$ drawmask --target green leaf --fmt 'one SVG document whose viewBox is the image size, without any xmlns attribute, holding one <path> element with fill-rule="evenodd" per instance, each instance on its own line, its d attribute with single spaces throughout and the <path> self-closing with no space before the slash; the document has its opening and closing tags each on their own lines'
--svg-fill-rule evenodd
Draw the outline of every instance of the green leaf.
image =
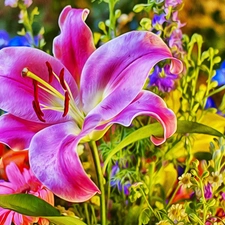
<svg viewBox="0 0 225 225">
<path fill-rule="evenodd" d="M 115 154 L 125 147 L 139 140 L 152 136 L 162 137 L 163 135 L 163 130 L 162 126 L 158 123 L 152 123 L 154 124 L 147 125 L 135 131 L 122 140 L 108 155 L 105 161 L 103 169 L 103 173 L 105 173 L 106 168 L 109 162 Z M 176 133 L 182 134 L 195 133 L 206 134 L 221 137 L 223 136 L 223 134 L 213 128 L 206 125 L 195 122 L 181 120 L 177 122 L 177 129 Z"/>
<path fill-rule="evenodd" d="M 82 221 L 74 217 L 65 216 L 61 216 L 59 211 L 51 205 L 45 201 L 35 196 L 28 194 L 14 194 L 10 195 L 0 195 L 0 207 L 12 210 L 25 215 L 29 216 L 45 218 L 52 222 L 53 223 L 59 225 L 87 225 Z"/>
<path fill-rule="evenodd" d="M 208 161 L 212 159 L 212 154 L 209 152 L 196 152 L 195 154 L 194 152 L 194 157 L 198 159 L 199 160 L 207 160 Z"/>
<path fill-rule="evenodd" d="M 224 135 L 215 129 L 206 125 L 200 123 L 188 121 L 178 121 L 178 125 L 176 133 L 185 134 L 189 133 L 193 133 L 206 134 L 214 136 L 221 137 Z"/>
<path fill-rule="evenodd" d="M 76 217 L 62 216 L 55 216 L 57 217 L 53 216 L 55 217 L 43 217 L 45 218 L 52 222 L 53 223 L 57 225 L 86 225 L 86 223 L 85 223 L 79 219 L 75 218 Z"/>
<path fill-rule="evenodd" d="M 33 195 L 25 194 L 14 194 L 10 195 L 0 195 L 0 207 L 10 209 L 25 215 L 32 216 L 37 216 L 41 217 L 46 216 L 60 216 L 60 212 L 55 208 L 51 205 L 45 201 Z"/>
<path fill-rule="evenodd" d="M 136 13 L 138 13 L 142 11 L 147 8 L 148 9 L 152 7 L 153 6 L 152 2 L 151 4 L 138 4 L 134 6 L 133 11 Z"/>
</svg>

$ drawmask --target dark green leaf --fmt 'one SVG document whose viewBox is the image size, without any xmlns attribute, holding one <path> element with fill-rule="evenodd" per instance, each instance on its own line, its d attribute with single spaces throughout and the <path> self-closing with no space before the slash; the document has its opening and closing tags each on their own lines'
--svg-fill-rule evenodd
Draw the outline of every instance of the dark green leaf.
<svg viewBox="0 0 225 225">
<path fill-rule="evenodd" d="M 212 159 L 212 154 L 209 152 L 196 152 L 195 154 L 194 152 L 194 157 L 198 159 L 199 160 L 208 160 L 208 161 Z"/>
<path fill-rule="evenodd" d="M 50 221 L 55 224 L 60 225 L 86 225 L 84 222 L 77 218 L 73 217 L 65 216 L 61 216 L 59 211 L 51 205 L 45 201 L 35 196 L 27 194 L 13 194 L 11 195 L 0 195 L 0 207 L 12 210 L 25 215 L 44 218 L 48 219 Z"/>
<path fill-rule="evenodd" d="M 60 216 L 60 214 L 58 210 L 51 205 L 45 201 L 35 196 L 27 194 L 13 194 L 11 195 L 0 195 L 0 207 L 10 209 L 20 213 L 23 214 L 30 216 L 41 216 L 39 217 L 48 216 Z"/>
<path fill-rule="evenodd" d="M 203 124 L 195 122 L 187 121 L 178 121 L 178 124 L 176 133 L 184 134 L 191 133 L 207 134 L 209 135 L 221 137 L 223 136 L 223 134 L 213 128 Z"/>
</svg>

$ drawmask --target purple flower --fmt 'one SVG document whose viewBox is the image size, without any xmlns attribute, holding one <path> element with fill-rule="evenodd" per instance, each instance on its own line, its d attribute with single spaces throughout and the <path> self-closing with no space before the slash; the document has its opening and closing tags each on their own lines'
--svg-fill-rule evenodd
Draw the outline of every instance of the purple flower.
<svg viewBox="0 0 225 225">
<path fill-rule="evenodd" d="M 225 192 L 222 192 L 221 194 L 222 200 L 224 200 L 225 202 Z"/>
<path fill-rule="evenodd" d="M 131 185 L 130 181 L 126 180 L 128 181 L 123 181 L 119 179 L 116 177 L 117 175 L 120 171 L 119 163 L 117 161 L 116 163 L 112 168 L 111 174 L 111 178 L 110 183 L 111 187 L 118 187 L 116 188 L 120 191 L 118 192 L 122 192 L 126 195 L 129 195 L 129 188 Z"/>
<path fill-rule="evenodd" d="M 167 65 L 163 68 L 160 68 L 160 67 L 156 65 L 154 69 L 154 71 L 149 77 L 150 81 L 149 86 L 156 86 L 158 87 L 160 91 L 165 92 L 169 92 L 175 88 L 175 81 L 178 77 L 178 75 L 171 73 L 169 69 L 169 65 Z"/>
<path fill-rule="evenodd" d="M 174 7 L 182 2 L 182 0 L 181 1 L 177 1 L 173 0 L 174 1 L 166 1 L 164 6 L 163 7 L 164 12 L 160 14 L 154 14 L 152 21 L 152 28 L 151 30 L 158 35 L 164 37 L 164 38 L 166 42 L 172 50 L 173 55 L 177 57 L 177 56 L 181 55 L 181 58 L 184 53 L 185 53 L 183 49 L 182 40 L 183 35 L 181 29 L 185 24 L 181 23 L 178 17 L 178 11 L 175 10 L 170 8 L 169 6 L 173 6 Z"/>
<path fill-rule="evenodd" d="M 166 21 L 165 16 L 167 16 L 163 13 L 159 15 L 158 14 L 154 14 L 152 21 L 152 25 L 154 28 L 157 24 L 161 25 Z"/>
<path fill-rule="evenodd" d="M 174 8 L 178 6 L 178 5 L 182 3 L 183 0 L 165 0 L 165 7 L 169 7 L 172 6 Z"/>
<path fill-rule="evenodd" d="M 211 199 L 213 195 L 212 192 L 212 187 L 210 183 L 209 183 L 203 188 L 205 189 L 204 192 L 205 190 L 204 195 L 206 199 Z"/>
<path fill-rule="evenodd" d="M 17 7 L 18 3 L 18 0 L 5 0 L 5 6 L 6 6 L 15 7 L 13 8 Z M 28 7 L 32 4 L 32 0 L 23 0 L 25 6 Z"/>
<path fill-rule="evenodd" d="M 170 47 L 172 48 L 175 47 L 177 48 L 178 52 L 183 52 L 182 37 L 183 35 L 181 29 L 175 29 L 172 33 L 170 37 L 168 42 Z"/>
</svg>

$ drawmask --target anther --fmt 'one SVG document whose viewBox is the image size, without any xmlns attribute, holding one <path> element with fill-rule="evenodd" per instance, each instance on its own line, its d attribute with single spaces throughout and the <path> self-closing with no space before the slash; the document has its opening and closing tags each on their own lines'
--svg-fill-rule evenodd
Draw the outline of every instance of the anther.
<svg viewBox="0 0 225 225">
<path fill-rule="evenodd" d="M 29 70 L 26 66 L 22 71 L 21 73 L 22 77 L 26 77 L 28 72 L 29 72 Z"/>
<path fill-rule="evenodd" d="M 34 98 L 35 102 L 38 102 L 38 84 L 36 80 L 33 80 L 34 92 Z"/>
<path fill-rule="evenodd" d="M 32 101 L 33 108 L 39 120 L 43 122 L 46 122 L 43 117 L 44 115 L 40 108 L 40 104 L 39 106 L 38 102 L 34 101 Z"/>
<path fill-rule="evenodd" d="M 66 91 L 65 94 L 64 107 L 64 111 L 63 116 L 64 118 L 67 114 L 69 110 L 69 100 L 70 100 L 68 91 Z"/>
<path fill-rule="evenodd" d="M 46 60 L 46 65 L 48 69 L 49 77 L 49 83 L 51 83 L 53 79 L 53 75 L 54 76 L 51 64 L 47 61 Z"/>
<path fill-rule="evenodd" d="M 35 112 L 37 116 L 40 121 L 45 122 L 45 120 L 43 118 L 44 115 L 42 111 L 41 110 L 40 105 L 38 99 L 38 82 L 35 80 L 33 80 L 34 92 L 34 101 L 32 101 L 32 104 Z"/>
<path fill-rule="evenodd" d="M 60 78 L 60 83 L 64 90 L 68 90 L 67 89 L 64 78 L 64 68 L 62 68 L 61 72 L 60 70 L 59 80 Z"/>
</svg>

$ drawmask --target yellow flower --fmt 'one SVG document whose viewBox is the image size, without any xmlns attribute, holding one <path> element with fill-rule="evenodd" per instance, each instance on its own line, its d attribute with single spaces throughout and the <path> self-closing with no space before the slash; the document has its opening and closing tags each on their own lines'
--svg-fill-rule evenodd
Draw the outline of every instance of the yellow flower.
<svg viewBox="0 0 225 225">
<path fill-rule="evenodd" d="M 187 174 L 182 174 L 182 176 L 178 177 L 179 181 L 179 184 L 183 186 L 185 188 L 190 188 L 192 184 L 191 179 L 191 174 L 189 173 L 185 173 Z"/>
<path fill-rule="evenodd" d="M 220 187 L 223 182 L 223 178 L 222 174 L 219 173 L 219 171 L 215 171 L 217 172 L 212 172 L 212 177 L 211 175 L 208 179 L 211 184 L 213 188 L 218 189 L 216 188 Z"/>
<path fill-rule="evenodd" d="M 184 209 L 182 204 L 176 204 L 172 205 L 168 211 L 168 216 L 172 221 L 177 222 L 182 220 L 186 218 L 187 216 L 186 212 L 185 214 L 185 209 Z"/>
</svg>

